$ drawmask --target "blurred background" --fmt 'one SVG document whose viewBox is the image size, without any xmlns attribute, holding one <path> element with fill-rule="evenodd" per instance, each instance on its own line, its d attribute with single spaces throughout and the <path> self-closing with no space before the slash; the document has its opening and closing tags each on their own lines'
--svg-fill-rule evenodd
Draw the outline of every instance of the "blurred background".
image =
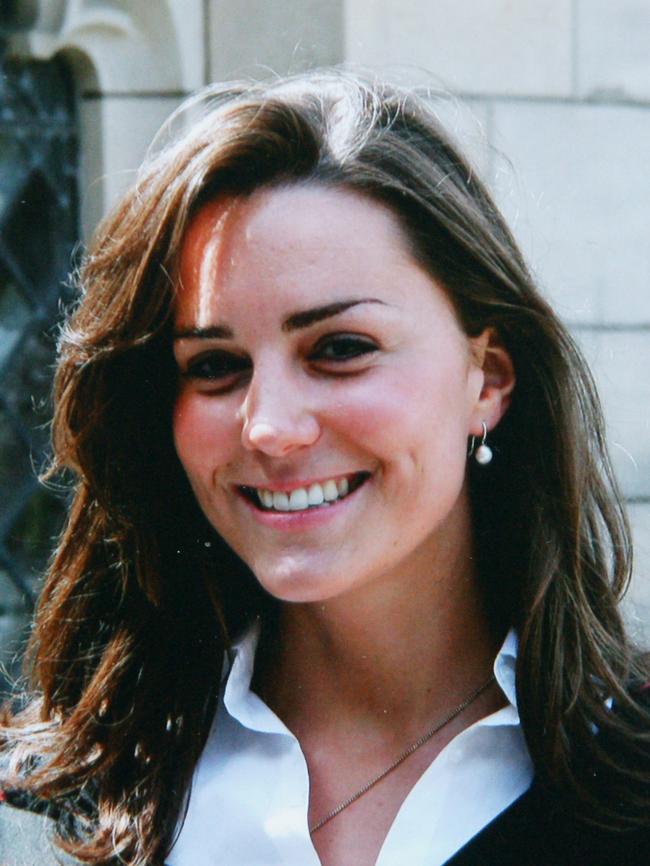
<svg viewBox="0 0 650 866">
<path fill-rule="evenodd" d="M 584 349 L 602 393 L 616 472 L 628 503 L 636 544 L 635 577 L 626 608 L 631 627 L 641 639 L 650 635 L 650 2 L 641 0 L 261 0 L 1 0 L 0 25 L 0 658 L 11 671 L 38 591 L 39 577 L 61 521 L 62 500 L 35 480 L 47 450 L 48 399 L 57 316 L 70 295 L 66 277 L 100 218 L 129 184 L 157 128 L 185 96 L 209 82 L 244 77 L 261 78 L 336 63 L 361 64 L 406 84 L 426 85 L 439 93 L 436 110 L 491 187 L 543 288 Z"/>
</svg>

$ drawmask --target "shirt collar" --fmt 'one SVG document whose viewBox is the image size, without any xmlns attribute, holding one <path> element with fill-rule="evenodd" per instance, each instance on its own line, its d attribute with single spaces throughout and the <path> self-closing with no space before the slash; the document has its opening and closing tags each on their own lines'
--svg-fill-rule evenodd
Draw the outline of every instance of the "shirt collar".
<svg viewBox="0 0 650 866">
<path fill-rule="evenodd" d="M 492 715 L 483 719 L 478 723 L 493 726 L 503 724 L 519 725 L 520 720 L 518 711 L 516 687 L 516 664 L 518 649 L 518 636 L 512 627 L 507 634 L 494 662 L 493 669 L 496 681 L 508 702 L 506 706 Z"/>
<path fill-rule="evenodd" d="M 518 651 L 518 638 L 515 630 L 511 628 L 507 634 L 501 647 L 495 659 L 493 669 L 496 680 L 508 701 L 513 707 L 517 708 L 516 681 L 516 663 Z"/>
<path fill-rule="evenodd" d="M 257 619 L 233 646 L 230 656 L 230 670 L 226 673 L 227 679 L 223 699 L 224 705 L 229 715 L 249 729 L 265 733 L 272 733 L 290 735 L 289 731 L 281 721 L 251 688 L 256 650 L 259 640 L 261 627 Z"/>
<path fill-rule="evenodd" d="M 251 688 L 255 656 L 260 634 L 260 624 L 257 620 L 232 647 L 229 670 L 226 665 L 226 682 L 223 699 L 225 708 L 230 716 L 249 729 L 261 732 L 291 735 L 288 729 Z M 493 726 L 512 724 L 519 724 L 516 689 L 516 663 L 518 647 L 518 639 L 515 631 L 511 627 L 494 661 L 493 670 L 496 681 L 508 701 L 508 705 L 477 723 Z"/>
</svg>

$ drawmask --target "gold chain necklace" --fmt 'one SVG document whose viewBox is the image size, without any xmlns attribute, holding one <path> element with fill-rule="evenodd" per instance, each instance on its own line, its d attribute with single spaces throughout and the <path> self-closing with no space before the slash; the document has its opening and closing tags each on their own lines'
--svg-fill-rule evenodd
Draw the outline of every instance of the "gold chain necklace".
<svg viewBox="0 0 650 866">
<path fill-rule="evenodd" d="M 308 832 L 313 833 L 320 829 L 366 793 L 394 770 L 410 756 L 474 702 L 495 680 L 494 674 L 488 680 L 476 689 L 457 706 L 442 720 L 413 743 L 395 760 L 385 769 L 368 781 L 364 786 L 341 802 L 310 828 Z"/>
</svg>

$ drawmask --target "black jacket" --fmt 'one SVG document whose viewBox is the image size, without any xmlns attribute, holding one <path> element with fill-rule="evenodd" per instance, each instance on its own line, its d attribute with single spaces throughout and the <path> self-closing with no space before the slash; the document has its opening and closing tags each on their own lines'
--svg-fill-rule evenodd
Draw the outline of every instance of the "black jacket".
<svg viewBox="0 0 650 866">
<path fill-rule="evenodd" d="M 561 808 L 556 797 L 534 782 L 530 789 L 498 816 L 449 860 L 445 866 L 650 866 L 650 814 L 646 828 L 638 830 L 619 832 L 598 828 L 580 821 L 567 810 Z"/>
</svg>

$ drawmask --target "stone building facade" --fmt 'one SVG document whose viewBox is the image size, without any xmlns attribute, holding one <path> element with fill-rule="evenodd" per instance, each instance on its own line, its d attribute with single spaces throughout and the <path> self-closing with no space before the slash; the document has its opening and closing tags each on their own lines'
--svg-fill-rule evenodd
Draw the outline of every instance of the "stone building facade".
<svg viewBox="0 0 650 866">
<path fill-rule="evenodd" d="M 406 82 L 425 83 L 454 95 L 440 102 L 441 115 L 489 183 L 543 287 L 584 348 L 603 396 L 614 465 L 629 505 L 637 551 L 630 617 L 639 630 L 650 621 L 650 143 L 650 9 L 647 0 L 412 0 L 148 0 L 10 0 L 3 21 L 14 57 L 63 58 L 71 69 L 78 98 L 81 221 L 85 237 L 130 181 L 156 129 L 187 94 L 214 80 L 281 73 L 341 62 L 366 65 Z"/>
</svg>

